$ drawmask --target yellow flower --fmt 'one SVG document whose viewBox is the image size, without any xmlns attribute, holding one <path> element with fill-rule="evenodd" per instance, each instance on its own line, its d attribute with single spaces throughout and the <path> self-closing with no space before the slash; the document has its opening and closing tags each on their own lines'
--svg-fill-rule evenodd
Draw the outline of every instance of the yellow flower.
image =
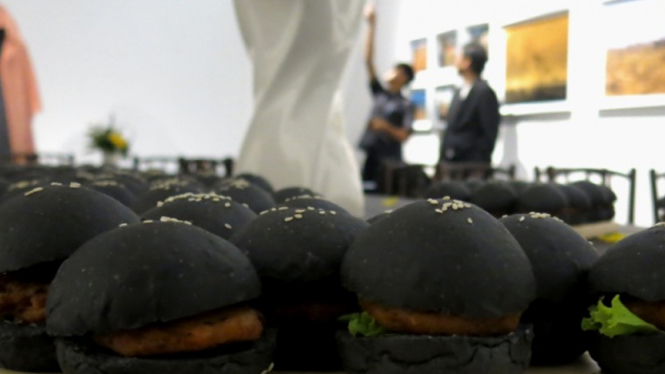
<svg viewBox="0 0 665 374">
<path fill-rule="evenodd" d="M 119 133 L 113 132 L 109 135 L 109 141 L 118 149 L 123 150 L 127 148 L 127 142 Z"/>
</svg>

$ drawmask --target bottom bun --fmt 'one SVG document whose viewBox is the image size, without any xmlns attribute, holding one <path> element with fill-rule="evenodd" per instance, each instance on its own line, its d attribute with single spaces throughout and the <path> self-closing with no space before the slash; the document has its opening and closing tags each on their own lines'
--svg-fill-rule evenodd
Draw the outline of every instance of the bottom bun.
<svg viewBox="0 0 665 374">
<path fill-rule="evenodd" d="M 652 335 L 636 335 L 618 336 L 611 338 L 595 333 L 592 337 L 589 346 L 589 352 L 592 358 L 597 361 L 603 373 L 612 374 L 660 374 L 665 373 L 665 333 L 660 333 Z"/>
<path fill-rule="evenodd" d="M 432 373 L 441 374 L 521 374 L 528 367 L 531 354 L 531 343 L 533 339 L 533 332 L 530 326 L 522 325 L 514 332 L 507 335 L 491 337 L 433 336 L 391 334 L 372 338 L 354 337 L 349 332 L 339 332 L 337 336 L 340 354 L 346 371 L 352 374 L 402 374 L 409 373 L 428 374 Z"/>
<path fill-rule="evenodd" d="M 55 345 L 53 339 L 48 336 L 44 327 L 32 325 L 18 325 L 0 321 L 0 367 L 14 371 L 29 372 L 40 372 L 44 373 L 60 371 L 56 357 Z"/>
<path fill-rule="evenodd" d="M 62 371 L 66 374 L 199 374 L 257 374 L 266 373 L 271 370 L 276 332 L 268 329 L 260 340 L 250 343 L 235 344 L 231 346 L 221 347 L 201 352 L 162 356 L 136 358 L 119 356 L 108 350 L 95 345 L 84 339 L 62 339 L 57 341 L 57 355 Z"/>
</svg>

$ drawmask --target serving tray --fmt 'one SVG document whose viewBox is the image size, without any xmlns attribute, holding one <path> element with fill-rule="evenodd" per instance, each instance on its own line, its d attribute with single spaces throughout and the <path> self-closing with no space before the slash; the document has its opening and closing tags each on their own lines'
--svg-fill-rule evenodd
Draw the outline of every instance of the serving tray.
<svg viewBox="0 0 665 374">
<path fill-rule="evenodd" d="M 525 374 L 596 374 L 600 373 L 600 370 L 594 361 L 589 356 L 585 354 L 580 360 L 568 366 L 556 368 L 531 368 L 526 371 Z M 273 374 L 345 374 L 343 373 L 333 373 L 293 372 L 273 372 Z M 22 373 L 0 369 L 0 374 L 29 374 L 27 373 Z"/>
</svg>

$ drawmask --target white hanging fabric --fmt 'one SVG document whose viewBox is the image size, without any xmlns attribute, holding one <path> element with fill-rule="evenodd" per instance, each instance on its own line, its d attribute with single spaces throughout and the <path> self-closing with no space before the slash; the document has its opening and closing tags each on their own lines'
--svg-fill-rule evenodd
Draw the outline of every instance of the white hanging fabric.
<svg viewBox="0 0 665 374">
<path fill-rule="evenodd" d="M 248 53 L 253 62 L 255 107 L 250 127 L 245 139 L 237 165 L 238 171 L 255 173 L 266 177 L 278 188 L 301 186 L 311 188 L 358 216 L 364 216 L 364 203 L 359 169 L 351 145 L 345 135 L 340 95 L 341 76 L 358 37 L 364 0 L 235 0 L 235 10 Z"/>
</svg>

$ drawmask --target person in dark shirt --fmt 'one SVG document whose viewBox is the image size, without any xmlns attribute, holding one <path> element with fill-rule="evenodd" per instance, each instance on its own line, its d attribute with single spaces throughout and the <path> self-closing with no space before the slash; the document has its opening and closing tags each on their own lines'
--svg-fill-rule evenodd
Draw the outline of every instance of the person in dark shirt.
<svg viewBox="0 0 665 374">
<path fill-rule="evenodd" d="M 463 53 L 458 59 L 456 63 L 458 70 L 464 81 L 463 86 L 456 91 L 448 115 L 448 124 L 444 134 L 440 155 L 440 162 L 469 162 L 490 164 L 496 141 L 500 122 L 499 104 L 495 93 L 486 81 L 482 80 L 481 76 L 488 58 L 487 52 L 483 46 L 477 43 L 470 43 L 464 47 Z"/>
<path fill-rule="evenodd" d="M 373 97 L 373 107 L 368 125 L 360 144 L 361 149 L 365 151 L 367 156 L 363 170 L 363 181 L 377 182 L 381 165 L 387 161 L 397 163 L 402 162 L 402 145 L 411 135 L 411 127 L 413 120 L 414 107 L 410 101 L 402 95 L 402 89 L 414 79 L 414 72 L 411 66 L 407 64 L 398 64 L 385 75 L 386 88 L 381 84 L 377 78 L 373 60 L 375 23 L 375 13 L 374 6 L 370 3 L 365 11 L 368 25 L 365 48 L 365 59 L 370 81 L 370 87 Z"/>
</svg>

